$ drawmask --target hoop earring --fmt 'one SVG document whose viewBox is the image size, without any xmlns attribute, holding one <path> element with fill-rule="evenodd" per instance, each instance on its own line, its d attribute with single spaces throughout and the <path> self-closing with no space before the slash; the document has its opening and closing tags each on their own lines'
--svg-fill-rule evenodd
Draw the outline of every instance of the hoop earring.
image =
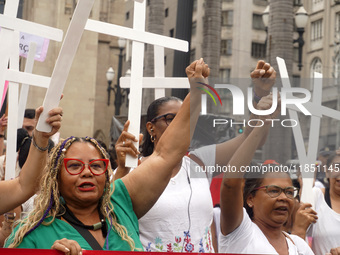
<svg viewBox="0 0 340 255">
<path fill-rule="evenodd" d="M 153 144 L 156 139 L 155 137 L 150 134 L 150 139 Z M 154 131 L 151 127 L 150 131 L 153 132 Z"/>
</svg>

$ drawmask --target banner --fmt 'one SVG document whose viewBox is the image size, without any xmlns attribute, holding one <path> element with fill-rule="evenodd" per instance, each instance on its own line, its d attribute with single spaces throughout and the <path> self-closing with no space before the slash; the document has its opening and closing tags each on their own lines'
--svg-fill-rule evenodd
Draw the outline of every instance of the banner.
<svg viewBox="0 0 340 255">
<path fill-rule="evenodd" d="M 64 255 L 64 253 L 59 251 L 54 250 L 38 249 L 27 249 L 5 248 L 0 248 L 0 254 L 3 255 Z M 156 252 L 143 252 L 121 251 L 101 251 L 95 250 L 97 251 L 89 250 L 84 250 L 82 254 L 85 255 L 137 255 L 135 254 L 142 255 L 154 255 L 158 253 Z M 197 255 L 200 253 L 175 253 L 177 254 L 186 254 Z M 174 253 L 170 253 L 163 252 L 160 254 L 164 255 L 169 254 L 174 254 Z"/>
<path fill-rule="evenodd" d="M 20 33 L 20 40 L 19 44 L 20 56 L 27 58 L 27 55 L 29 50 L 29 46 L 30 42 L 34 42 L 38 45 L 37 46 L 35 57 L 35 60 L 42 62 L 45 60 L 49 44 L 49 40 L 45 38 L 25 33 L 21 32 Z"/>
</svg>

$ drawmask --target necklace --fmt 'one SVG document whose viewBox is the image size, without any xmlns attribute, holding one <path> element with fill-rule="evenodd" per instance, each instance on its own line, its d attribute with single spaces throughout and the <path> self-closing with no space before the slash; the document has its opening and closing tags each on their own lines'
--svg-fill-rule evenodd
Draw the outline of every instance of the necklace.
<svg viewBox="0 0 340 255">
<path fill-rule="evenodd" d="M 86 229 L 95 231 L 100 229 L 102 230 L 102 234 L 104 238 L 107 236 L 107 226 L 104 217 L 98 207 L 98 210 L 100 218 L 100 222 L 96 223 L 92 225 L 86 225 L 81 222 L 72 212 L 65 204 L 64 206 L 66 210 L 64 214 L 62 216 L 66 221 L 72 225 L 73 225 Z"/>
</svg>

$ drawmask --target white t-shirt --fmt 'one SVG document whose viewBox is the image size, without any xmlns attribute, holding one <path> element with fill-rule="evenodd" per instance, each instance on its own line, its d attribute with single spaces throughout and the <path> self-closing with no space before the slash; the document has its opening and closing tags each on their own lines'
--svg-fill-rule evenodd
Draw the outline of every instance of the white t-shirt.
<svg viewBox="0 0 340 255">
<path fill-rule="evenodd" d="M 210 226 L 211 226 L 213 217 L 213 209 L 212 200 L 209 187 L 209 182 L 206 176 L 206 172 L 201 171 L 194 174 L 193 170 L 197 164 L 185 156 L 182 161 L 182 165 L 180 170 L 177 175 L 172 178 L 164 191 L 156 203 L 143 217 L 139 219 L 140 239 L 146 251 L 190 252 L 214 252 L 212 245 Z M 198 150 L 207 150 L 202 154 L 210 154 L 208 158 L 201 158 L 205 165 L 210 165 L 215 164 L 215 146 L 209 146 Z M 200 156 L 200 151 L 196 154 Z"/>
<path fill-rule="evenodd" d="M 266 237 L 257 225 L 251 221 L 244 207 L 243 210 L 243 218 L 242 222 L 239 227 L 234 230 L 233 232 L 225 236 L 222 234 L 220 234 L 219 239 L 219 253 L 231 253 L 254 254 L 278 254 L 274 247 L 270 243 Z M 293 242 L 288 238 L 286 238 L 290 255 L 296 254 L 303 255 L 312 255 L 313 253 L 309 246 L 304 240 L 299 237 L 295 235 L 289 235 Z"/>
<path fill-rule="evenodd" d="M 310 230 L 307 235 L 311 235 L 313 237 L 312 244 L 312 249 L 316 255 L 324 255 L 325 253 L 329 253 L 332 248 L 340 247 L 340 214 L 331 209 L 327 204 L 324 198 L 323 192 L 318 188 L 313 188 L 314 197 L 315 201 L 315 211 L 317 212 L 318 218 L 317 223 L 313 224 Z"/>
<path fill-rule="evenodd" d="M 6 155 L 1 155 L 0 158 L 0 181 L 3 180 L 4 180 L 5 176 L 4 166 L 5 160 Z M 15 173 L 15 177 L 19 176 L 19 174 L 21 170 L 21 168 L 19 166 L 18 160 L 16 163 Z"/>
</svg>

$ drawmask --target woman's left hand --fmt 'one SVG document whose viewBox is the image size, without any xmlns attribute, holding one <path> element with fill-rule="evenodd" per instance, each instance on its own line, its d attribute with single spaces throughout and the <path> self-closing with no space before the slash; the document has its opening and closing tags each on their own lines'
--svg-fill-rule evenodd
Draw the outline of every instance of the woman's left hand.
<svg viewBox="0 0 340 255">
<path fill-rule="evenodd" d="M 340 247 L 335 247 L 337 248 L 332 248 L 329 253 L 326 253 L 326 255 L 340 255 Z"/>
<path fill-rule="evenodd" d="M 35 129 L 34 132 L 34 139 L 35 143 L 39 145 L 41 147 L 45 147 L 48 143 L 48 139 L 53 135 L 58 132 L 61 126 L 62 117 L 63 115 L 63 111 L 61 107 L 57 107 L 49 111 L 49 116 L 46 120 L 46 124 L 47 122 L 52 128 L 51 132 L 45 133 L 47 132 L 41 132 Z M 36 109 L 36 121 L 37 123 L 40 116 L 43 111 L 43 107 L 41 105 L 40 107 Z"/>
<path fill-rule="evenodd" d="M 308 203 L 302 203 L 299 208 L 296 212 L 295 219 L 293 224 L 292 233 L 297 235 L 304 239 L 307 230 L 310 224 L 315 223 L 317 223 L 316 222 L 318 218 L 317 213 L 312 209 L 312 205 Z"/>
<path fill-rule="evenodd" d="M 68 255 L 82 255 L 82 253 L 83 249 L 80 246 L 76 241 L 64 238 L 60 240 L 56 240 L 52 246 L 51 249 L 54 249 L 63 252 Z"/>
</svg>

